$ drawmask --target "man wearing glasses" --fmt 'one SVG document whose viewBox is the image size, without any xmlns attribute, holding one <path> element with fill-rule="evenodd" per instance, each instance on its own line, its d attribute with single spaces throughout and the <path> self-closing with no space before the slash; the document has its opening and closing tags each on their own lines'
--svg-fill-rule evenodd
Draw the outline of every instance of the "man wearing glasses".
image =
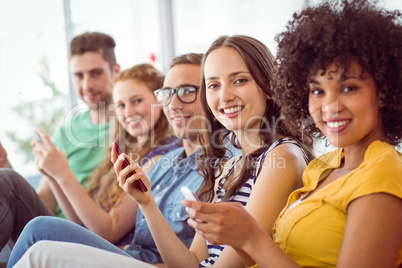
<svg viewBox="0 0 402 268">
<path fill-rule="evenodd" d="M 155 92 L 158 103 L 163 106 L 163 110 L 176 136 L 182 140 L 183 146 L 164 155 L 157 161 L 147 175 L 152 182 L 152 193 L 157 204 L 172 229 L 188 248 L 196 234 L 186 222 L 188 215 L 181 203 L 184 198 L 180 191 L 182 186 L 187 186 L 196 194 L 202 183 L 203 179 L 197 171 L 196 160 L 198 155 L 197 151 L 200 147 L 198 137 L 200 133 L 202 118 L 202 110 L 199 98 L 199 91 L 202 54 L 189 53 L 172 59 L 169 70 L 165 78 L 163 88 Z M 158 252 L 147 224 L 142 212 L 138 209 L 134 236 L 131 244 L 125 251 L 135 258 L 150 263 L 163 263 L 162 259 Z"/>
<path fill-rule="evenodd" d="M 164 112 L 177 137 L 182 139 L 183 146 L 164 155 L 156 162 L 148 173 L 152 185 L 151 190 L 157 204 L 172 229 L 188 248 L 193 240 L 196 231 L 187 224 L 188 215 L 181 203 L 184 198 L 180 191 L 182 186 L 186 186 L 197 194 L 203 180 L 202 176 L 197 172 L 196 160 L 200 146 L 198 140 L 201 129 L 202 113 L 198 90 L 201 79 L 200 75 L 202 54 L 190 53 L 174 58 L 171 63 L 164 82 L 164 87 L 155 92 L 159 104 L 163 106 Z M 42 247 L 49 241 L 43 241 L 32 248 L 29 254 L 24 254 L 33 243 L 29 241 L 52 240 L 82 244 L 121 254 L 130 256 L 148 263 L 162 263 L 163 261 L 158 251 L 143 214 L 138 210 L 136 218 L 136 224 L 133 238 L 131 244 L 122 250 L 93 233 L 70 222 L 53 217 L 39 217 L 28 223 L 15 246 L 8 264 L 12 266 L 24 255 L 18 264 L 22 267 L 28 267 L 29 260 L 36 254 L 41 257 L 36 258 L 43 264 L 51 264 L 53 260 L 62 263 L 69 263 L 73 266 L 90 267 L 98 267 L 96 260 L 88 257 L 87 253 L 82 248 L 78 250 L 75 245 L 68 249 L 69 254 L 60 254 L 61 249 L 66 243 L 58 243 Z M 45 248 L 46 254 L 41 256 L 41 248 Z M 93 249 L 88 247 L 88 251 Z"/>
<path fill-rule="evenodd" d="M 198 92 L 199 86 L 194 84 L 179 84 L 184 81 L 188 81 L 189 77 L 193 77 L 199 70 L 199 66 L 191 64 L 178 64 L 170 69 L 164 83 L 164 88 L 155 91 L 155 93 L 158 103 L 163 106 L 164 112 L 177 137 L 183 140 L 184 147 L 188 147 L 188 143 L 193 143 L 193 145 L 198 145 L 198 137 L 200 126 L 202 111 L 198 98 Z M 187 149 L 188 151 L 187 156 L 195 152 L 196 148 L 192 147 Z M 181 75 L 187 72 L 187 77 Z M 175 88 L 170 88 L 174 85 L 178 86 Z M 176 77 L 181 79 L 176 80 Z"/>
</svg>

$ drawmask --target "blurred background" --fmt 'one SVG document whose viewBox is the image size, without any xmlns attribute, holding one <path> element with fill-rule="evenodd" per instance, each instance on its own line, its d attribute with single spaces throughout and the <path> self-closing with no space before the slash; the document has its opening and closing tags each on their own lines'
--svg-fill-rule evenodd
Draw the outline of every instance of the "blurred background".
<svg viewBox="0 0 402 268">
<path fill-rule="evenodd" d="M 116 41 L 116 56 L 122 70 L 143 62 L 152 63 L 164 73 L 171 57 L 188 52 L 205 52 L 209 45 L 220 35 L 245 34 L 256 38 L 265 43 L 274 55 L 276 51 L 275 35 L 284 30 L 293 13 L 320 1 L 304 0 L 125 0 L 0 0 L 0 141 L 8 152 L 8 157 L 14 169 L 25 177 L 36 178 L 39 174 L 34 164 L 29 142 L 32 138 L 31 127 L 38 127 L 50 134 L 62 123 L 69 112 L 79 102 L 70 88 L 67 54 L 67 45 L 73 36 L 88 31 L 99 31 L 111 35 Z M 402 0 L 382 0 L 380 5 L 392 9 L 402 9 Z M 316 147 L 316 153 L 321 154 L 333 148 L 326 148 L 322 143 Z"/>
</svg>

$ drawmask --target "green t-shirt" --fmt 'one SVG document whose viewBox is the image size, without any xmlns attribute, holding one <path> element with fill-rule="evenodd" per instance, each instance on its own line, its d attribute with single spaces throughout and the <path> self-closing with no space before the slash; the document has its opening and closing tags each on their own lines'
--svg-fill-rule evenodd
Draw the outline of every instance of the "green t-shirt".
<svg viewBox="0 0 402 268">
<path fill-rule="evenodd" d="M 57 148 L 64 151 L 67 157 L 69 166 L 82 186 L 86 188 L 89 175 L 104 161 L 110 143 L 109 136 L 109 123 L 102 125 L 95 124 L 90 120 L 89 111 L 85 111 L 85 112 L 77 114 L 70 120 L 64 122 L 64 125 L 56 131 L 53 137 L 53 142 Z M 66 218 L 58 206 L 55 213 L 59 217 Z"/>
</svg>

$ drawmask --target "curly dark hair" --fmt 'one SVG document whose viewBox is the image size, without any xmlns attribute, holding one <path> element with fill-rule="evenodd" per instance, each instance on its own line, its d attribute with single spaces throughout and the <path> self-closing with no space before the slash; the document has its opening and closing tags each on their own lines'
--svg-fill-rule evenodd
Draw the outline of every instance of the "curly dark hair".
<svg viewBox="0 0 402 268">
<path fill-rule="evenodd" d="M 299 14 L 293 14 L 293 20 L 288 23 L 287 30 L 277 35 L 275 39 L 278 43 L 277 61 L 278 67 L 277 79 L 274 89 L 274 96 L 276 101 L 282 108 L 282 112 L 290 129 L 297 132 L 303 129 L 308 136 L 313 135 L 319 138 L 323 136 L 310 117 L 308 109 L 308 101 L 309 93 L 308 84 L 309 78 L 319 70 L 325 70 L 328 65 L 335 62 L 346 71 L 351 62 L 357 60 L 362 67 L 362 72 L 368 72 L 375 80 L 381 100 L 385 105 L 382 109 L 382 122 L 390 144 L 396 145 L 402 141 L 402 107 L 399 103 L 402 99 L 402 19 L 400 10 L 390 11 L 376 6 L 376 1 L 358 0 L 339 0 L 337 1 L 328 1 L 316 7 L 307 8 Z"/>
</svg>

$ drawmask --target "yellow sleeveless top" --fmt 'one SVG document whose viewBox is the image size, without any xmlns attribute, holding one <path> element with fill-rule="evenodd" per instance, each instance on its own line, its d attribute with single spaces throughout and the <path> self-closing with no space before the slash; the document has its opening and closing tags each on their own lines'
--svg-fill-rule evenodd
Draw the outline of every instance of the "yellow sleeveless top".
<svg viewBox="0 0 402 268">
<path fill-rule="evenodd" d="M 392 146 L 384 142 L 376 141 L 370 145 L 365 153 L 364 161 L 358 168 L 330 183 L 291 209 L 287 210 L 289 205 L 300 198 L 303 193 L 310 192 L 316 188 L 320 178 L 329 170 L 339 167 L 343 156 L 343 150 L 339 149 L 321 156 L 311 162 L 303 174 L 304 187 L 293 192 L 290 196 L 286 206 L 277 219 L 273 230 L 274 240 L 295 262 L 304 267 L 335 267 L 341 247 L 346 220 L 346 211 L 348 204 L 356 198 L 374 193 L 384 192 L 402 198 L 402 155 Z M 402 246 L 400 247 L 394 267 L 398 267 L 402 260 Z"/>
</svg>

